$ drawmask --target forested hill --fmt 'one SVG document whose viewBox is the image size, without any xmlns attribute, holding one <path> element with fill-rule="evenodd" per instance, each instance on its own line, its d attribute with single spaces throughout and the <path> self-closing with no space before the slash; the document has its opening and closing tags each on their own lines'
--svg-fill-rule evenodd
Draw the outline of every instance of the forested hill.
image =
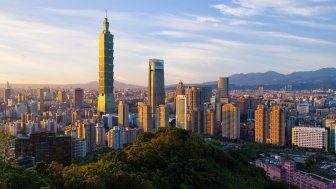
<svg viewBox="0 0 336 189">
<path fill-rule="evenodd" d="M 279 188 L 289 188 L 285 184 L 271 181 L 266 178 L 264 171 L 249 164 L 250 156 L 246 150 L 255 150 L 253 149 L 239 149 L 223 150 L 220 146 L 204 141 L 198 134 L 175 128 L 163 128 L 154 134 L 148 133 L 141 135 L 133 145 L 127 147 L 122 150 L 110 152 L 95 162 L 82 164 L 74 164 L 64 168 L 61 164 L 53 163 L 49 166 L 39 163 L 35 169 L 30 171 L 24 171 L 20 169 L 8 166 L 4 169 L 0 169 L 0 188 L 38 188 L 42 186 L 49 186 L 49 188 L 94 189 L 124 188 L 135 189 L 146 189 L 157 188 L 161 189 L 192 188 L 216 188 L 241 189 L 256 188 L 260 189 Z"/>
</svg>

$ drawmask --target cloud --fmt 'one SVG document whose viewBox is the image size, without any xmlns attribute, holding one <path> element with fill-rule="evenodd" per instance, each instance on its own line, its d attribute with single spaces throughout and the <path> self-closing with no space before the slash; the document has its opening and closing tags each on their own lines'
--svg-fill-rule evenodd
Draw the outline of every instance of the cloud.
<svg viewBox="0 0 336 189">
<path fill-rule="evenodd" d="M 172 31 L 168 30 L 166 31 L 162 31 L 154 33 L 154 34 L 162 36 L 166 36 L 176 38 L 184 38 L 191 37 L 192 35 L 192 34 L 184 32 L 176 31 Z"/>
<path fill-rule="evenodd" d="M 260 32 L 258 33 L 262 36 L 267 36 L 279 38 L 284 39 L 293 40 L 298 42 L 310 44 L 317 45 L 335 45 L 335 43 L 331 41 L 329 41 L 318 39 L 313 38 L 305 37 L 300 36 L 287 33 L 281 32 Z"/>
<path fill-rule="evenodd" d="M 200 16 L 195 18 L 197 19 L 196 20 L 200 22 L 205 22 L 216 23 L 220 22 L 220 20 L 216 18 L 212 17 L 208 17 Z"/>
<path fill-rule="evenodd" d="M 225 15 L 229 15 L 239 17 L 248 17 L 262 15 L 286 15 L 284 16 L 292 15 L 303 16 L 305 17 L 310 16 L 321 15 L 332 12 L 335 12 L 335 7 L 331 7 L 322 3 L 325 3 L 316 1 L 314 3 L 302 1 L 283 0 L 279 1 L 273 0 L 232 0 L 227 4 L 217 4 L 210 6 L 218 10 Z"/>
<path fill-rule="evenodd" d="M 257 13 L 256 10 L 250 9 L 251 8 L 239 7 L 234 7 L 228 6 L 224 4 L 216 4 L 218 5 L 213 5 L 212 7 L 217 9 L 223 14 L 234 16 L 241 17 L 249 16 L 258 14 Z"/>
</svg>

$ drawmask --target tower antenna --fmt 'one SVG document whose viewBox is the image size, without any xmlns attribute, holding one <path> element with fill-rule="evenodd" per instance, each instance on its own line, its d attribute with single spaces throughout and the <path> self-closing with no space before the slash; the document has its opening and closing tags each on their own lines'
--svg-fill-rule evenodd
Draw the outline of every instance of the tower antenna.
<svg viewBox="0 0 336 189">
<path fill-rule="evenodd" d="M 105 9 L 106 15 L 106 19 L 107 17 L 107 9 Z"/>
</svg>

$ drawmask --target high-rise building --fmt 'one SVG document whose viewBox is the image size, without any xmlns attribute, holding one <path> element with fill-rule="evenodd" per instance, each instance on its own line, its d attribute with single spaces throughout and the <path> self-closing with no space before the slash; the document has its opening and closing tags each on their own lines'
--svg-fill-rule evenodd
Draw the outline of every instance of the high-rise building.
<svg viewBox="0 0 336 189">
<path fill-rule="evenodd" d="M 201 100 L 202 104 L 206 102 L 210 102 L 212 94 L 212 89 L 213 88 L 204 86 L 202 87 L 201 88 Z"/>
<path fill-rule="evenodd" d="M 182 81 L 180 81 L 176 87 L 176 96 L 181 95 L 185 95 L 185 89 Z"/>
<path fill-rule="evenodd" d="M 113 63 L 114 61 L 113 52 L 114 54 L 113 45 L 114 45 L 113 40 L 114 36 L 110 33 L 109 28 L 109 23 L 107 18 L 105 18 L 103 24 L 103 30 L 100 34 L 99 39 L 99 76 L 98 99 L 98 110 L 101 114 L 108 113 L 113 113 L 116 109 L 114 96 L 113 91 L 114 93 L 114 70 L 113 72 L 114 67 Z"/>
<path fill-rule="evenodd" d="M 141 103 L 138 103 L 138 128 L 143 128 L 144 130 L 144 132 L 155 132 L 155 128 L 153 126 L 153 122 L 151 110 L 151 106 L 147 104 L 143 103 L 139 102 Z"/>
<path fill-rule="evenodd" d="M 204 110 L 204 133 L 212 136 L 218 133 L 222 129 L 217 125 L 221 125 L 219 124 L 217 124 L 216 117 L 216 113 L 215 109 L 211 108 L 211 109 Z"/>
<path fill-rule="evenodd" d="M 192 111 L 196 111 L 201 109 L 203 104 L 202 100 L 201 89 L 201 88 L 193 86 L 194 87 L 188 87 L 186 91 L 186 93 L 188 96 L 188 102 L 189 110 Z"/>
<path fill-rule="evenodd" d="M 114 126 L 113 128 L 109 130 L 108 135 L 108 147 L 115 149 L 119 149 L 123 148 L 123 132 L 120 128 L 119 126 Z"/>
<path fill-rule="evenodd" d="M 269 113 L 265 105 L 259 104 L 261 105 L 258 105 L 256 110 L 255 113 L 255 141 L 261 143 L 266 143 L 266 139 L 269 138 L 269 126 L 270 122 Z"/>
<path fill-rule="evenodd" d="M 87 153 L 86 141 L 82 139 L 74 138 L 72 138 L 72 144 L 71 148 L 72 154 L 72 160 L 76 160 L 74 159 L 85 157 Z"/>
<path fill-rule="evenodd" d="M 164 61 L 159 59 L 149 59 L 149 67 L 148 88 L 148 101 L 151 106 L 152 119 L 155 120 L 155 118 L 156 108 L 160 105 L 165 104 L 165 93 L 164 72 Z M 156 125 L 155 127 L 155 122 L 154 120 L 153 124 L 156 129 L 157 127 Z"/>
<path fill-rule="evenodd" d="M 156 125 L 158 128 L 161 127 L 169 127 L 169 120 L 168 109 L 166 105 L 159 105 L 156 109 L 156 117 L 155 122 L 156 120 Z"/>
<path fill-rule="evenodd" d="M 74 92 L 74 106 L 77 107 L 81 107 L 83 105 L 84 97 L 84 90 L 80 88 L 76 88 Z"/>
<path fill-rule="evenodd" d="M 176 100 L 176 127 L 179 128 L 187 130 L 189 130 L 188 124 L 188 120 L 187 117 L 189 112 L 188 111 L 188 99 L 187 95 L 177 95 Z"/>
<path fill-rule="evenodd" d="M 255 112 L 255 140 L 256 142 L 265 143 L 269 143 L 274 145 L 278 145 L 282 146 L 285 145 L 285 127 L 286 129 L 285 122 L 285 115 L 283 111 L 279 105 L 273 105 L 270 110 L 264 105 L 258 105 L 257 109 Z"/>
<path fill-rule="evenodd" d="M 276 105 L 272 106 L 270 114 L 270 137 L 268 142 L 274 145 L 278 145 L 282 146 L 285 145 L 285 115 L 283 111 L 279 105 Z"/>
<path fill-rule="evenodd" d="M 86 141 L 87 152 L 91 152 L 95 150 L 96 148 L 96 142 L 95 125 L 92 123 L 87 122 L 87 120 L 84 121 L 86 122 L 81 123 L 77 123 L 77 129 L 76 127 L 77 134 L 77 138 L 83 139 L 87 140 Z"/>
<path fill-rule="evenodd" d="M 39 115 L 38 114 L 38 103 L 36 101 L 32 101 L 30 105 L 30 113 L 34 115 L 33 116 Z"/>
<path fill-rule="evenodd" d="M 95 141 L 97 146 L 105 146 L 105 127 L 104 129 L 103 125 L 99 124 L 96 124 L 95 129 Z"/>
<path fill-rule="evenodd" d="M 228 103 L 229 101 L 229 78 L 227 77 L 220 77 L 218 81 L 218 97 L 221 103 Z"/>
<path fill-rule="evenodd" d="M 58 94 L 57 97 L 58 102 L 64 103 L 66 100 L 66 92 L 62 90 L 59 90 L 57 94 Z"/>
<path fill-rule="evenodd" d="M 6 87 L 4 91 L 4 104 L 7 105 L 8 105 L 8 101 L 11 97 L 11 91 L 10 87 L 9 82 L 7 82 Z"/>
<path fill-rule="evenodd" d="M 37 99 L 39 102 L 44 100 L 44 89 L 40 88 L 38 89 L 37 90 Z"/>
<path fill-rule="evenodd" d="M 227 138 L 234 139 L 240 139 L 240 116 L 239 107 L 236 105 L 232 103 L 230 103 L 222 106 L 222 136 Z"/>
<path fill-rule="evenodd" d="M 20 103 L 25 103 L 26 101 L 26 95 L 25 95 L 21 93 L 19 93 L 17 97 L 17 102 Z"/>
<path fill-rule="evenodd" d="M 186 89 L 186 93 L 188 97 L 188 107 L 189 109 L 187 118 L 189 123 L 188 124 L 189 128 L 187 129 L 194 132 L 204 132 L 203 128 L 203 107 L 205 100 L 204 95 L 205 95 L 204 91 L 202 87 L 192 86 L 194 87 L 189 87 Z"/>
<path fill-rule="evenodd" d="M 126 103 L 122 101 L 120 101 L 118 105 L 118 126 L 121 127 L 128 127 L 129 125 L 129 105 Z"/>
</svg>

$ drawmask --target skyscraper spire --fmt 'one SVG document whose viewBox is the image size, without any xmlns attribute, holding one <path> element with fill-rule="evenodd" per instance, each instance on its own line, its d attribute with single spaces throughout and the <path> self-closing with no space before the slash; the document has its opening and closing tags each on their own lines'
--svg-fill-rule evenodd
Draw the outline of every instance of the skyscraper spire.
<svg viewBox="0 0 336 189">
<path fill-rule="evenodd" d="M 107 16 L 107 9 L 105 9 L 105 13 L 106 13 L 103 24 L 103 31 L 107 32 L 108 30 L 109 32 L 109 24 Z"/>
</svg>

